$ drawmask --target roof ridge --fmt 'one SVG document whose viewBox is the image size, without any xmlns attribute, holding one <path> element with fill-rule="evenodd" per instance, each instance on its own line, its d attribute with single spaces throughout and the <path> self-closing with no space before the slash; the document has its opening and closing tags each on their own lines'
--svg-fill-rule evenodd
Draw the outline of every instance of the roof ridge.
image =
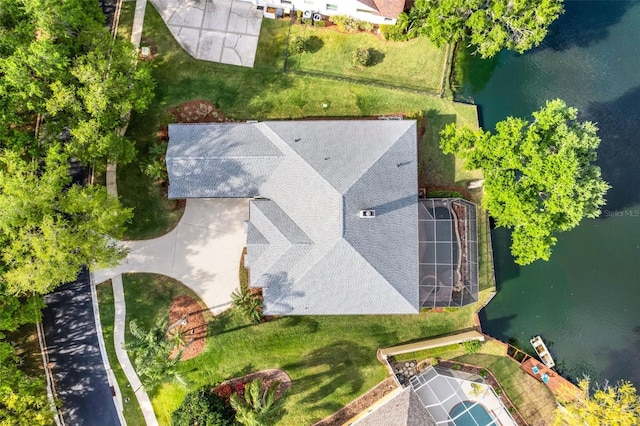
<svg viewBox="0 0 640 426">
<path fill-rule="evenodd" d="M 394 146 L 396 142 L 406 135 L 409 130 L 411 130 L 412 124 L 410 122 L 414 120 L 401 120 L 409 123 L 409 127 L 395 139 L 394 143 L 390 145 L 390 147 L 382 152 L 380 154 L 371 164 L 368 168 L 362 171 L 341 194 L 341 195 L 344 200 L 344 195 L 357 183 L 358 183 L 363 176 L 368 173 L 372 166 L 376 164 L 379 160 L 387 154 L 390 148 Z M 343 223 L 344 224 L 344 216 L 342 216 Z M 344 234 L 344 226 L 343 227 L 343 236 Z"/>
<path fill-rule="evenodd" d="M 410 300 L 408 300 L 406 296 L 390 283 L 388 279 L 372 264 L 345 238 L 343 237 L 338 241 L 343 240 L 357 255 L 359 257 L 367 264 L 381 277 L 388 287 L 390 287 L 397 293 L 407 302 L 410 307 L 415 307 Z M 419 297 L 418 302 L 417 309 L 420 309 Z M 415 289 L 418 291 L 418 288 Z"/>
<path fill-rule="evenodd" d="M 223 156 L 179 156 L 181 157 L 171 156 L 167 158 L 174 160 L 216 160 L 225 159 L 223 160 L 230 159 L 259 159 L 264 158 L 262 159 L 282 158 L 282 156 L 274 155 L 248 155 L 236 156 L 227 155 Z"/>
</svg>

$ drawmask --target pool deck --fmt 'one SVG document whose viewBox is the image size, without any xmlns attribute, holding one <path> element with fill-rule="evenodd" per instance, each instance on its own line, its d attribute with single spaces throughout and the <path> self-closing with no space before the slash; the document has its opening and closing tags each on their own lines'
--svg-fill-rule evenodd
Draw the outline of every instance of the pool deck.
<svg viewBox="0 0 640 426">
<path fill-rule="evenodd" d="M 534 358 L 529 358 L 520 364 L 520 368 L 525 372 L 539 381 L 543 383 L 542 376 L 545 373 L 550 377 L 546 385 L 556 397 L 562 400 L 570 400 L 575 398 L 582 393 L 579 388 L 559 374 L 548 368 L 540 361 Z M 533 366 L 537 366 L 539 370 L 538 373 L 533 373 Z"/>
</svg>

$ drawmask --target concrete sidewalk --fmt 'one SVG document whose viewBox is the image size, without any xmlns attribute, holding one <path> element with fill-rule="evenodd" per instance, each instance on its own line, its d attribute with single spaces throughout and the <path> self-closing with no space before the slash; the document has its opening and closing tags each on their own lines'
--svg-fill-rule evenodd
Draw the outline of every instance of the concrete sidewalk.
<svg viewBox="0 0 640 426">
<path fill-rule="evenodd" d="M 125 342 L 126 314 L 126 307 L 121 274 L 112 278 L 112 284 L 115 308 L 114 325 L 114 342 L 116 355 L 119 363 L 128 380 L 130 385 L 133 389 L 147 426 L 157 426 L 158 424 L 151 402 L 128 356 L 127 352 L 123 347 Z"/>
<path fill-rule="evenodd" d="M 145 272 L 162 274 L 177 279 L 194 291 L 215 315 L 230 306 L 232 293 L 238 286 L 238 270 L 241 254 L 245 244 L 244 222 L 248 219 L 248 199 L 189 199 L 183 216 L 177 227 L 162 237 L 150 240 L 123 242 L 131 250 L 128 256 L 119 267 L 94 272 L 95 282 L 99 283 L 123 273 L 134 272 Z"/>
</svg>

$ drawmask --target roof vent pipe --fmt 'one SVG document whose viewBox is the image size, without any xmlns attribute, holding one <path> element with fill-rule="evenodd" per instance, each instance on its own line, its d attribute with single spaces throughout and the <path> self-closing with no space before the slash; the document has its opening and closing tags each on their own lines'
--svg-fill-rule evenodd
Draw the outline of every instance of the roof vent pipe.
<svg viewBox="0 0 640 426">
<path fill-rule="evenodd" d="M 360 218 L 375 218 L 375 210 L 360 210 L 359 215 Z"/>
</svg>

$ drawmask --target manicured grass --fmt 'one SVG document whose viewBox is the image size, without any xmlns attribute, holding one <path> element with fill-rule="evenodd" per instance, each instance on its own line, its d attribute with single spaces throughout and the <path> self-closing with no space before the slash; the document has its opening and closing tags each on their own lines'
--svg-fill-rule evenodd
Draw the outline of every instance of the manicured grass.
<svg viewBox="0 0 640 426">
<path fill-rule="evenodd" d="M 130 128 L 131 135 L 141 136 L 153 134 L 159 125 L 168 119 L 167 110 L 184 101 L 200 98 L 213 102 L 223 114 L 234 119 L 277 119 L 332 116 L 355 117 L 433 109 L 444 114 L 456 115 L 463 111 L 465 124 L 476 125 L 475 106 L 459 104 L 440 98 L 358 84 L 354 84 L 314 77 L 283 74 L 282 68 L 288 25 L 285 21 L 263 20 L 254 68 L 239 67 L 196 60 L 178 46 L 154 7 L 149 7 L 146 14 L 143 34 L 153 40 L 158 45 L 159 55 L 154 61 L 154 76 L 158 82 L 157 96 L 153 106 L 145 114 L 133 116 Z"/>
<path fill-rule="evenodd" d="M 134 16 L 135 12 L 135 1 L 122 1 L 121 4 L 121 9 L 120 16 L 118 24 L 117 33 L 117 38 L 128 41 L 131 40 L 131 36 Z"/>
<path fill-rule="evenodd" d="M 117 166 L 117 185 L 119 198 L 124 206 L 133 208 L 134 216 L 125 233 L 124 238 L 130 240 L 148 239 L 158 237 L 167 233 L 177 225 L 183 214 L 185 208 L 179 208 L 175 200 L 168 200 L 162 188 L 140 170 L 145 161 L 140 157 L 129 164 Z M 145 147 L 144 143 L 138 143 L 138 151 L 144 152 Z"/>
<path fill-rule="evenodd" d="M 453 354 L 458 354 L 460 355 L 464 353 L 464 349 L 463 349 L 461 344 L 454 344 L 436 348 L 428 349 L 407 353 L 401 354 L 394 356 L 395 361 L 403 361 L 416 360 L 418 361 L 429 358 L 442 357 L 445 355 L 449 357 Z"/>
<path fill-rule="evenodd" d="M 335 27 L 325 28 L 316 28 L 304 25 L 293 25 L 291 29 L 291 37 L 299 36 L 307 39 L 308 50 L 300 54 L 290 56 L 287 65 L 287 69 L 317 72 L 338 77 L 346 76 L 353 78 L 427 91 L 439 95 L 446 74 L 445 69 L 447 47 L 437 48 L 425 36 L 404 42 L 386 41 L 371 33 L 348 34 L 337 31 Z M 354 68 L 352 61 L 352 53 L 359 48 L 369 49 L 373 61 L 370 66 L 359 69 Z"/>
<path fill-rule="evenodd" d="M 279 318 L 259 325 L 250 324 L 242 315 L 233 310 L 223 313 L 211 322 L 205 352 L 199 357 L 180 363 L 179 376 L 187 385 L 174 381 L 168 382 L 151 393 L 153 406 L 161 424 L 169 425 L 171 412 L 181 403 L 187 390 L 206 384 L 214 384 L 228 378 L 267 368 L 282 368 L 292 377 L 293 384 L 285 402 L 287 413 L 279 424 L 288 425 L 310 424 L 334 412 L 384 379 L 388 373 L 376 357 L 376 350 L 381 347 L 451 332 L 472 325 L 475 306 L 470 306 L 447 313 L 424 312 L 418 315 L 376 316 L 319 316 Z M 127 304 L 127 322 L 135 318 L 143 325 L 147 326 L 166 313 L 171 299 L 186 290 L 183 286 L 168 279 L 146 274 L 125 275 L 124 285 Z"/>
<path fill-rule="evenodd" d="M 197 294 L 178 281 L 163 275 L 142 273 L 136 274 L 123 274 L 123 285 L 127 307 L 126 320 L 125 339 L 130 342 L 131 336 L 129 329 L 129 324 L 134 318 L 143 329 L 151 329 L 159 319 L 168 319 L 170 303 L 178 296 L 188 296 L 200 302 L 205 314 L 205 321 L 212 317 L 206 308 Z"/>
<path fill-rule="evenodd" d="M 113 290 L 111 280 L 101 284 L 96 287 L 99 304 L 100 318 L 106 350 L 110 366 L 113 371 L 123 398 L 124 415 L 128 425 L 137 426 L 142 426 L 146 424 L 141 410 L 134 393 L 134 389 L 129 386 L 129 382 L 126 377 L 119 363 L 116 355 L 113 334 L 115 308 L 114 310 Z M 125 402 L 128 398 L 129 402 Z"/>
<path fill-rule="evenodd" d="M 423 173 L 430 186 L 440 186 L 457 185 L 465 187 L 467 182 L 472 180 L 481 179 L 483 175 L 480 169 L 469 171 L 463 169 L 463 161 L 450 154 L 445 154 L 439 149 L 440 133 L 448 124 L 453 123 L 474 128 L 478 127 L 476 107 L 470 105 L 463 105 L 469 108 L 464 108 L 462 104 L 457 104 L 458 110 L 453 114 L 433 109 L 426 110 L 425 119 L 425 133 L 419 144 L 419 159 L 422 165 Z"/>
</svg>

